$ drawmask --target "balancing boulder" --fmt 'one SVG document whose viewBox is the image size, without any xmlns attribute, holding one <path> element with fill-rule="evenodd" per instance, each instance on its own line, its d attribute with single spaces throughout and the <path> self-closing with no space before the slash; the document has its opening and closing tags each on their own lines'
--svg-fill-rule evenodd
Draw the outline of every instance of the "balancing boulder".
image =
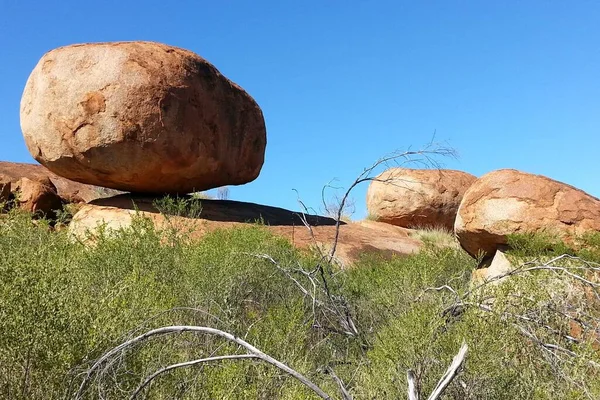
<svg viewBox="0 0 600 400">
<path fill-rule="evenodd" d="M 75 45 L 55 49 L 44 55 L 29 77 L 21 101 L 21 125 L 27 146 L 34 158 L 56 174 L 79 182 L 132 192 L 187 193 L 221 186 L 242 184 L 252 181 L 259 175 L 264 159 L 266 132 L 262 111 L 251 96 L 220 73 L 212 64 L 190 51 L 153 42 L 119 42 Z"/>
</svg>

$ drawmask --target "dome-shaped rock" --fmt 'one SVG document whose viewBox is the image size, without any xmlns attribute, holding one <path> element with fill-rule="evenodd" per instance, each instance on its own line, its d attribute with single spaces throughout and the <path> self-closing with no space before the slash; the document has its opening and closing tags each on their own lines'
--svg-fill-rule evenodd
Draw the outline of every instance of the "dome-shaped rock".
<svg viewBox="0 0 600 400">
<path fill-rule="evenodd" d="M 517 233 L 531 233 L 544 231 L 551 234 L 556 234 L 567 240 L 571 239 L 588 231 L 600 231 L 600 200 L 576 188 L 540 175 L 531 174 L 509 169 L 504 169 L 491 172 L 478 179 L 466 192 L 461 203 L 455 223 L 455 232 L 463 248 L 475 257 L 481 252 L 492 256 L 498 247 L 507 243 L 507 235 Z"/>
<path fill-rule="evenodd" d="M 182 193 L 250 182 L 258 176 L 264 160 L 266 133 L 263 115 L 257 103 L 241 88 L 222 75 L 213 65 L 190 51 L 152 42 L 119 42 L 73 45 L 52 50 L 43 56 L 28 79 L 21 102 L 21 125 L 27 146 L 34 158 L 56 174 L 75 181 L 127 191 L 144 192 L 175 192 Z"/>
<path fill-rule="evenodd" d="M 367 208 L 370 216 L 379 221 L 399 226 L 411 228 L 428 227 L 439 227 L 452 230 L 457 211 L 463 195 L 469 186 L 475 181 L 477 177 L 461 171 L 436 169 L 418 169 L 392 168 L 385 171 L 374 179 L 369 186 L 367 194 Z"/>
</svg>

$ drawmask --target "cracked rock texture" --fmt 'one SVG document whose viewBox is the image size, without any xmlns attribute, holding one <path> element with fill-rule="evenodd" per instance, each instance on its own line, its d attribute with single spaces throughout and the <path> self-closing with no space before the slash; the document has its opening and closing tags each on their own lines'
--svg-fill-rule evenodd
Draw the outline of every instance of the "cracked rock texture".
<svg viewBox="0 0 600 400">
<path fill-rule="evenodd" d="M 507 235 L 515 233 L 545 232 L 559 236 L 568 242 L 589 231 L 600 231 L 600 200 L 576 188 L 540 175 L 531 174 L 511 169 L 503 169 L 488 173 L 477 180 L 466 192 L 460 205 L 455 223 L 455 232 L 463 248 L 472 255 L 476 257 L 480 251 L 488 255 L 493 255 L 497 248 L 507 243 Z"/>
<path fill-rule="evenodd" d="M 27 146 L 34 158 L 53 172 L 71 180 L 125 191 L 144 192 L 184 193 L 228 185 L 244 184 L 255 179 L 261 170 L 266 144 L 266 130 L 262 112 L 253 98 L 240 87 L 222 75 L 213 65 L 190 51 L 152 42 L 119 42 L 74 45 L 55 49 L 44 55 L 29 77 L 21 101 L 21 125 Z"/>
<path fill-rule="evenodd" d="M 452 232 L 457 211 L 463 195 L 468 188 L 478 178 L 465 172 L 453 170 L 392 168 L 383 172 L 372 181 L 367 191 L 367 208 L 370 216 L 378 221 L 409 228 L 432 227 L 444 228 Z"/>
</svg>

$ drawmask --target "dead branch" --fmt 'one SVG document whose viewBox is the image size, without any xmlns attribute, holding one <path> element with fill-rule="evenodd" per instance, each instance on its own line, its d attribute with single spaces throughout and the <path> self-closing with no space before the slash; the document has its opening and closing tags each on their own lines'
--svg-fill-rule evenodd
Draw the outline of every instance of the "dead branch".
<svg viewBox="0 0 600 400">
<path fill-rule="evenodd" d="M 438 383 L 434 389 L 432 393 L 428 398 L 428 400 L 435 400 L 439 398 L 443 393 L 447 387 L 452 381 L 455 377 L 463 364 L 465 360 L 468 349 L 467 343 L 463 343 L 457 354 L 453 359 L 451 364 Z"/>
<path fill-rule="evenodd" d="M 379 179 L 374 176 L 380 167 L 400 166 L 410 163 L 414 163 L 438 167 L 434 157 L 445 156 L 455 156 L 455 151 L 431 142 L 421 150 L 398 151 L 381 158 L 370 166 L 364 169 L 348 188 L 340 199 L 337 209 L 333 213 L 325 198 L 326 189 L 340 189 L 332 186 L 332 180 L 322 188 L 322 201 L 327 213 L 334 216 L 336 220 L 334 238 L 330 250 L 326 252 L 318 245 L 312 226 L 308 222 L 306 215 L 310 209 L 298 198 L 302 211 L 298 214 L 303 225 L 307 228 L 320 256 L 314 267 L 308 268 L 291 268 L 282 266 L 270 256 L 262 254 L 254 256 L 268 260 L 297 286 L 303 295 L 311 299 L 313 308 L 313 317 L 317 308 L 321 308 L 334 316 L 340 328 L 339 331 L 351 336 L 359 336 L 359 330 L 354 322 L 350 308 L 343 296 L 337 295 L 332 291 L 331 282 L 334 278 L 329 266 L 334 262 L 339 240 L 342 215 L 349 203 L 349 197 L 354 188 L 364 182 L 373 181 L 386 182 L 395 185 L 400 184 L 393 179 Z M 294 274 L 300 275 L 310 283 L 311 291 L 297 279 Z"/>
<path fill-rule="evenodd" d="M 160 369 L 155 372 L 145 379 L 143 383 L 135 390 L 131 397 L 132 400 L 136 398 L 142 390 L 152 382 L 156 378 L 160 375 L 175 369 L 193 366 L 204 363 L 216 361 L 228 360 L 251 359 L 259 359 L 259 356 L 252 354 L 242 354 L 238 355 L 230 355 L 210 357 L 174 364 L 168 366 Z"/>
<path fill-rule="evenodd" d="M 169 326 L 167 327 L 157 328 L 129 340 L 115 347 L 106 353 L 95 362 L 88 370 L 75 396 L 75 400 L 81 399 L 86 388 L 97 369 L 102 365 L 132 346 L 156 336 L 187 332 L 214 335 L 235 343 L 243 347 L 254 357 L 274 366 L 292 376 L 323 399 L 329 400 L 331 397 L 307 378 L 298 372 L 279 361 L 273 358 L 241 339 L 227 332 L 212 328 L 197 326 Z"/>
<path fill-rule="evenodd" d="M 397 151 L 381 158 L 365 169 L 358 176 L 351 184 L 342 196 L 335 216 L 336 222 L 335 235 L 331 250 L 326 261 L 330 262 L 334 258 L 338 242 L 342 215 L 350 195 L 355 187 L 365 182 L 376 181 L 394 184 L 392 179 L 380 180 L 373 176 L 377 172 L 380 167 L 384 166 L 388 168 L 392 166 L 400 167 L 409 163 L 413 163 L 420 164 L 427 167 L 434 167 L 439 168 L 439 164 L 434 158 L 444 156 L 456 157 L 456 153 L 453 149 L 437 144 L 432 141 L 422 149 L 414 151 L 410 150 L 401 152 Z M 324 197 L 325 187 L 322 191 L 322 202 L 326 204 Z"/>
<path fill-rule="evenodd" d="M 339 389 L 342 396 L 342 400 L 353 400 L 353 398 L 347 389 L 344 383 L 335 373 L 332 368 L 327 368 L 327 372 L 331 375 L 338 386 Z"/>
<path fill-rule="evenodd" d="M 447 387 L 457 375 L 465 360 L 467 354 L 468 348 L 467 344 L 464 342 L 448 368 L 439 381 L 427 400 L 437 400 L 443 393 Z M 408 392 L 408 400 L 419 400 L 420 396 L 414 372 L 411 370 L 407 370 Z"/>
<path fill-rule="evenodd" d="M 411 400 L 419 400 L 419 396 L 417 387 L 416 383 L 416 379 L 415 375 L 413 371 L 409 369 L 407 372 L 408 390 L 408 399 Z"/>
<path fill-rule="evenodd" d="M 311 390 L 322 399 L 329 400 L 333 398 L 303 375 L 281 362 L 264 353 L 244 340 L 229 333 L 214 328 L 197 326 L 170 326 L 154 329 L 130 339 L 120 344 L 107 352 L 97 360 L 93 364 L 88 370 L 74 398 L 76 400 L 80 400 L 84 394 L 95 373 L 105 364 L 111 365 L 121 359 L 122 354 L 128 349 L 154 337 L 188 332 L 218 336 L 226 340 L 237 344 L 247 350 L 248 354 L 236 354 L 207 357 L 169 365 L 159 369 L 145 378 L 141 384 L 134 390 L 130 397 L 133 400 L 158 377 L 173 370 L 195 366 L 210 362 L 230 360 L 255 359 L 269 364 L 287 373 Z M 435 400 L 439 398 L 449 384 L 456 376 L 465 359 L 467 351 L 467 345 L 463 343 L 458 353 L 454 358 L 451 364 L 438 383 L 428 400 Z M 343 400 L 354 400 L 344 383 L 331 368 L 327 368 L 327 372 L 331 375 L 338 386 Z M 409 400 L 419 400 L 419 395 L 415 383 L 414 375 L 411 370 L 407 371 Z"/>
<path fill-rule="evenodd" d="M 595 274 L 600 272 L 600 264 L 587 261 L 575 256 L 564 254 L 543 262 L 536 260 L 526 262 L 507 272 L 487 280 L 475 286 L 461 294 L 449 285 L 445 285 L 425 289 L 421 295 L 429 291 L 446 291 L 452 294 L 453 300 L 441 313 L 445 316 L 451 313 L 455 316 L 460 314 L 466 307 L 473 307 L 485 312 L 494 314 L 506 320 L 523 336 L 544 351 L 545 358 L 552 368 L 565 379 L 580 387 L 583 391 L 587 393 L 585 382 L 575 382 L 561 371 L 559 365 L 563 363 L 572 362 L 576 359 L 582 360 L 593 368 L 600 369 L 600 363 L 587 358 L 561 345 L 560 343 L 579 343 L 583 341 L 572 336 L 562 330 L 552 326 L 547 321 L 549 315 L 576 322 L 581 326 L 591 330 L 595 324 L 585 322 L 585 318 L 595 322 L 598 318 L 579 309 L 575 314 L 569 309 L 562 310 L 560 306 L 551 299 L 547 302 L 541 303 L 533 298 L 525 297 L 518 295 L 509 295 L 510 299 L 514 298 L 534 303 L 535 309 L 528 309 L 523 313 L 509 309 L 518 305 L 510 303 L 507 309 L 498 309 L 494 292 L 484 292 L 487 287 L 506 278 L 541 271 L 564 276 L 591 290 L 597 295 L 600 284 L 588 278 L 585 274 L 591 272 Z M 550 335 L 550 339 L 536 335 L 530 328 L 533 326 L 542 329 Z"/>
</svg>

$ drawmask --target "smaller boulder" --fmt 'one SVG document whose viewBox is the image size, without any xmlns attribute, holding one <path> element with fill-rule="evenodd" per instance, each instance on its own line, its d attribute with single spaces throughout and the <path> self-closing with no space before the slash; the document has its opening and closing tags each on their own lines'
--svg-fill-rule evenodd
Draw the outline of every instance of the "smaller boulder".
<svg viewBox="0 0 600 400">
<path fill-rule="evenodd" d="M 41 180 L 32 180 L 27 178 L 23 178 L 11 185 L 11 190 L 17 205 L 23 210 L 34 213 L 40 213 L 49 216 L 54 216 L 57 210 L 62 209 L 62 202 L 60 197 L 57 192 L 56 188 L 48 178 Z"/>
<path fill-rule="evenodd" d="M 442 228 L 452 231 L 456 214 L 464 193 L 477 178 L 470 174 L 461 171 L 434 169 L 427 170 L 419 169 L 392 168 L 383 172 L 372 181 L 367 191 L 367 208 L 370 216 L 379 221 L 402 227 L 411 228 L 431 227 Z"/>
<path fill-rule="evenodd" d="M 18 163 L 0 161 L 0 199 L 6 199 L 10 198 L 11 182 L 13 186 L 20 180 L 24 178 L 35 181 L 45 182 L 49 179 L 55 187 L 58 194 L 64 203 L 85 203 L 100 198 L 121 194 L 121 192 L 111 189 L 75 182 L 59 176 L 53 173 L 43 166 L 38 164 Z"/>
<path fill-rule="evenodd" d="M 543 232 L 557 236 L 568 242 L 589 231 L 600 231 L 600 200 L 576 188 L 540 175 L 531 174 L 511 169 L 504 169 L 491 172 L 478 179 L 465 193 L 459 208 L 455 223 L 455 232 L 462 247 L 470 254 L 475 257 L 481 254 L 490 258 L 499 247 L 507 244 L 507 238 L 509 234 L 536 233 Z"/>
<path fill-rule="evenodd" d="M 506 254 L 506 247 L 504 246 L 495 251 L 493 258 L 489 259 L 481 267 L 474 270 L 472 277 L 475 284 L 480 284 L 487 281 L 492 281 L 499 282 L 505 278 L 501 278 L 514 269 L 514 268 Z"/>
</svg>

